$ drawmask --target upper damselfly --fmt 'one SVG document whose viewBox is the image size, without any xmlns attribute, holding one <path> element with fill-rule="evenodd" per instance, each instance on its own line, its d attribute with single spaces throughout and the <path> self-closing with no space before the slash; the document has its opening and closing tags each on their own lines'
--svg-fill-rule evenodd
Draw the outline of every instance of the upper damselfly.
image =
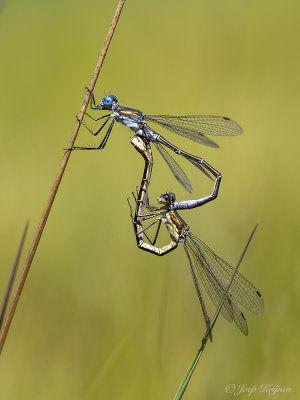
<svg viewBox="0 0 300 400">
<path fill-rule="evenodd" d="M 175 194 L 170 192 L 161 194 L 157 200 L 161 207 L 148 207 L 148 191 L 153 161 L 150 147 L 140 138 L 135 137 L 130 139 L 134 146 L 143 156 L 145 160 L 145 167 L 142 181 L 136 201 L 136 207 L 134 215 L 131 208 L 131 216 L 138 246 L 142 249 L 160 256 L 164 255 L 177 248 L 181 242 L 188 258 L 193 279 L 208 331 L 210 332 L 210 320 L 201 291 L 200 282 L 215 305 L 218 306 L 232 276 L 234 269 L 229 263 L 217 255 L 201 240 L 191 232 L 188 225 L 179 215 L 178 210 L 184 210 L 201 206 L 217 197 L 220 181 L 217 175 L 212 194 L 201 199 L 176 202 Z M 244 335 L 248 335 L 248 325 L 244 314 L 238 304 L 257 314 L 263 313 L 264 303 L 260 291 L 245 277 L 241 273 L 237 272 L 225 298 L 221 311 L 222 315 L 229 321 L 233 321 Z M 160 248 L 155 245 L 162 224 L 166 226 L 170 236 L 170 242 Z M 152 240 L 147 234 L 147 230 L 155 225 L 157 226 L 156 232 Z M 143 222 L 154 219 L 150 224 L 144 227 Z M 147 213 L 143 212 L 145 207 L 149 209 Z M 205 165 L 210 173 L 210 165 Z M 143 239 L 145 234 L 148 242 Z"/>
<path fill-rule="evenodd" d="M 218 147 L 218 145 L 205 135 L 233 136 L 242 133 L 242 129 L 239 124 L 227 117 L 220 116 L 200 115 L 181 116 L 161 115 L 147 115 L 138 110 L 120 105 L 117 96 L 112 94 L 104 97 L 98 106 L 95 100 L 94 95 L 91 91 L 90 107 L 94 110 L 107 110 L 112 112 L 96 119 L 87 113 L 85 115 L 95 121 L 105 120 L 96 132 L 91 129 L 81 119 L 80 121 L 94 136 L 98 135 L 108 123 L 108 128 L 101 143 L 98 147 L 72 147 L 71 150 L 100 150 L 104 148 L 106 144 L 115 122 L 120 122 L 135 132 L 135 134 L 145 139 L 149 142 L 153 143 L 171 170 L 175 177 L 187 191 L 192 192 L 192 186 L 188 178 L 180 166 L 167 151 L 165 147 L 182 156 L 207 175 L 211 177 L 203 167 L 203 159 L 188 153 L 171 143 L 154 130 L 147 125 L 153 123 L 167 130 L 197 142 L 203 144 L 213 147 Z"/>
</svg>

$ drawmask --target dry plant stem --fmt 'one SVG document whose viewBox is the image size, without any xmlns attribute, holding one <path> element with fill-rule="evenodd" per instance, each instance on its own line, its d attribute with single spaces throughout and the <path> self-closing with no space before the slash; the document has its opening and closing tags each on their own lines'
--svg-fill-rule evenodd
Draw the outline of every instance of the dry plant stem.
<svg viewBox="0 0 300 400">
<path fill-rule="evenodd" d="M 61 163 L 51 191 L 35 235 L 33 240 L 19 280 L 13 296 L 3 328 L 0 335 L 0 354 L 1 352 L 16 308 L 33 259 L 41 237 L 49 214 L 65 169 L 71 153 L 71 151 L 67 151 L 64 155 L 63 159 Z M 105 41 L 96 66 L 88 89 L 93 90 L 98 77 L 108 49 L 124 4 L 126 0 L 120 0 L 115 13 Z M 71 148 L 74 144 L 76 138 L 80 127 L 80 123 L 77 119 L 69 142 L 66 148 Z M 86 95 L 78 115 L 79 119 L 82 119 L 90 99 L 90 91 L 87 91 Z"/>
</svg>

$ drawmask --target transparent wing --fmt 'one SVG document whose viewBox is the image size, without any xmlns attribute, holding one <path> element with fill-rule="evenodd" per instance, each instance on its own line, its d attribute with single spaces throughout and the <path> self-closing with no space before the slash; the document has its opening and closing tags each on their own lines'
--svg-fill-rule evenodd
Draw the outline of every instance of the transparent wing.
<svg viewBox="0 0 300 400">
<path fill-rule="evenodd" d="M 221 116 L 208 116 L 202 115 L 181 116 L 159 115 L 146 115 L 144 119 L 157 124 L 168 130 L 200 143 L 214 147 L 218 147 L 218 145 L 213 141 L 204 135 L 227 136 L 234 136 L 242 133 L 242 129 L 241 126 L 229 118 Z"/>
<path fill-rule="evenodd" d="M 204 263 L 206 263 L 209 270 L 223 287 L 226 287 L 234 270 L 234 268 L 227 262 L 213 252 L 207 245 L 194 235 L 190 233 L 188 239 L 192 244 L 193 249 L 199 256 Z M 264 309 L 264 304 L 262 296 L 258 289 L 244 276 L 239 272 L 237 272 L 230 288 L 229 292 L 234 298 L 238 302 L 252 312 L 258 314 L 262 314 Z"/>
<path fill-rule="evenodd" d="M 187 237 L 185 245 L 193 257 L 198 275 L 210 297 L 217 307 L 227 286 L 234 269 L 231 265 L 213 252 L 207 245 L 194 235 L 190 233 Z M 255 286 L 244 277 L 241 273 L 237 272 L 229 291 L 223 306 L 221 312 L 226 319 L 230 321 L 234 321 L 240 330 L 246 335 L 248 331 L 247 323 L 244 315 L 240 309 L 237 303 L 239 303 L 251 311 L 257 314 L 261 314 L 264 308 L 264 304 L 262 296 Z"/>
<path fill-rule="evenodd" d="M 205 257 L 201 252 L 201 251 L 193 240 L 187 239 L 184 245 L 187 251 L 191 254 L 195 264 L 196 268 L 197 274 L 209 296 L 215 305 L 217 307 L 219 303 L 226 288 L 223 284 L 219 282 L 211 272 L 210 268 Z M 237 326 L 244 335 L 248 335 L 248 327 L 246 319 L 244 315 L 232 297 L 233 296 L 229 293 L 226 297 L 221 310 L 222 315 L 230 322 L 234 321 Z"/>
<path fill-rule="evenodd" d="M 174 159 L 167 151 L 163 146 L 156 142 L 153 143 L 171 170 L 173 174 L 175 177 L 187 191 L 191 193 L 192 191 L 192 186 L 188 178 L 180 166 Z"/>
</svg>

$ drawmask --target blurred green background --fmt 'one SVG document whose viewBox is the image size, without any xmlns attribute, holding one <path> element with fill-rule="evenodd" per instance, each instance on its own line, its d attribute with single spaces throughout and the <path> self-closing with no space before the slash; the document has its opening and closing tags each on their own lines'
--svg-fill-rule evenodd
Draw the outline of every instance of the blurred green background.
<svg viewBox="0 0 300 400">
<path fill-rule="evenodd" d="M 235 396 L 225 393 L 226 384 L 246 384 L 248 388 L 268 384 L 293 389 L 288 398 L 299 398 L 299 218 L 299 64 L 300 1 L 219 1 L 149 1 L 127 0 L 95 91 L 96 100 L 100 101 L 104 94 L 117 93 L 121 104 L 138 108 L 149 114 L 218 114 L 232 117 L 244 127 L 244 134 L 234 138 L 216 138 L 221 149 L 207 148 L 163 131 L 167 139 L 189 151 L 202 156 L 223 173 L 223 180 L 218 200 L 200 209 L 181 213 L 193 231 L 224 258 L 235 264 L 256 221 L 260 219 L 260 225 L 240 270 L 263 292 L 266 312 L 260 317 L 246 312 L 249 328 L 247 338 L 221 317 L 217 322 L 213 343 L 208 345 L 184 398 L 189 399 L 225 399 Z M 1 399 L 171 399 L 198 347 L 204 330 L 203 320 L 183 248 L 161 258 L 138 250 L 135 243 L 126 199 L 141 181 L 143 158 L 130 146 L 128 128 L 116 125 L 104 152 L 73 152 L 35 258 L 1 358 L 0 369 Z M 23 263 L 75 122 L 74 116 L 79 110 L 118 1 L 13 1 L 1 3 L 0 27 L 1 119 L 0 174 L 1 179 L 0 218 L 1 224 L 0 293 L 4 293 L 10 270 L 26 219 L 30 218 L 30 228 L 22 259 Z M 150 192 L 152 200 L 167 189 L 176 192 L 178 200 L 192 198 L 179 187 L 157 153 Z M 195 188 L 193 199 L 211 192 L 211 183 L 191 166 L 182 163 Z M 85 129 L 81 129 L 76 144 L 99 144 Z M 254 393 L 255 398 L 268 398 L 266 393 Z M 249 398 L 246 392 L 238 397 Z"/>
</svg>

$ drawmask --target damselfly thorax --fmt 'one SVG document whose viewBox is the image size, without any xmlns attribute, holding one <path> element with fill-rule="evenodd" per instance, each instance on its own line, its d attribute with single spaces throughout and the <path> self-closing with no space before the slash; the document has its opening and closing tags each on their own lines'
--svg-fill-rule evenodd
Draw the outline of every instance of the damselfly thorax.
<svg viewBox="0 0 300 400">
<path fill-rule="evenodd" d="M 111 115 L 111 118 L 115 118 L 116 121 L 119 122 L 128 127 L 135 132 L 137 132 L 143 128 L 145 124 L 143 122 L 143 115 L 140 111 L 131 109 L 121 106 L 117 106 L 114 111 Z"/>
</svg>

